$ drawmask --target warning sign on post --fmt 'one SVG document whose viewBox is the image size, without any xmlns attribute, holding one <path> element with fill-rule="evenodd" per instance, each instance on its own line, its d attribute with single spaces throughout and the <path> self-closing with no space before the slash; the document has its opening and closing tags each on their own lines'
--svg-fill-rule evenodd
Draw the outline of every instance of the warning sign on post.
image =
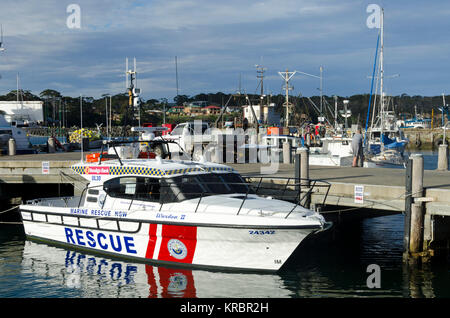
<svg viewBox="0 0 450 318">
<path fill-rule="evenodd" d="M 49 174 L 50 168 L 49 163 L 48 161 L 44 162 L 43 160 L 42 165 L 42 174 Z"/>
<path fill-rule="evenodd" d="M 356 203 L 363 204 L 364 194 L 364 186 L 360 185 L 355 185 L 354 188 L 354 202 Z"/>
</svg>

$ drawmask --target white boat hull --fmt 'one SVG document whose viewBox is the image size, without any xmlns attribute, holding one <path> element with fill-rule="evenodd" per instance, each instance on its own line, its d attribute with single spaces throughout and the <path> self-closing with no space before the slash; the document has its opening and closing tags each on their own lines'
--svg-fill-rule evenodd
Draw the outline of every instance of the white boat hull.
<svg viewBox="0 0 450 318">
<path fill-rule="evenodd" d="M 310 165 L 331 166 L 351 166 L 352 164 L 353 156 L 344 156 L 346 157 L 338 156 L 334 156 L 330 154 L 322 154 L 318 155 L 310 155 L 309 158 L 309 163 Z"/>
<path fill-rule="evenodd" d="M 378 161 L 379 162 L 369 161 L 365 161 L 363 165 L 364 167 L 369 168 L 405 168 L 405 165 L 403 164 L 394 163 Z"/>
<path fill-rule="evenodd" d="M 259 217 L 257 222 L 252 223 L 248 222 L 251 217 L 235 216 L 234 223 L 187 223 L 195 220 L 195 215 L 187 216 L 185 220 L 176 219 L 176 215 L 169 213 L 159 213 L 159 219 L 151 220 L 133 219 L 123 211 L 111 211 L 22 205 L 21 212 L 25 233 L 28 237 L 119 256 L 153 263 L 172 264 L 194 266 L 277 271 L 282 266 L 306 236 L 322 228 L 320 222 L 306 224 L 283 218 L 278 223 L 262 222 Z"/>
</svg>

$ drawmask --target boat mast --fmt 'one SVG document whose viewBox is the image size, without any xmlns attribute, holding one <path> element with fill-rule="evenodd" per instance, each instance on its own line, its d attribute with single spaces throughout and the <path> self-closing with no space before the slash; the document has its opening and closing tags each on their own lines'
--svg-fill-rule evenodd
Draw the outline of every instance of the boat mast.
<svg viewBox="0 0 450 318">
<path fill-rule="evenodd" d="M 338 118 L 337 102 L 337 97 L 338 96 L 334 95 L 335 106 L 334 117 L 334 125 L 335 133 L 337 133 L 338 127 L 337 116 Z"/>
<path fill-rule="evenodd" d="M 286 106 L 285 121 L 284 126 L 287 127 L 289 126 L 289 89 L 293 89 L 290 87 L 289 86 L 289 81 L 297 72 L 298 71 L 290 72 L 288 70 L 287 68 L 285 72 L 278 72 L 280 76 L 284 79 L 285 83 L 285 96 L 286 100 L 285 105 Z"/>
<path fill-rule="evenodd" d="M 381 9 L 380 24 L 381 29 L 380 46 L 380 100 L 380 110 L 381 120 L 380 137 L 381 151 L 385 150 L 384 149 L 384 145 L 382 141 L 383 132 L 384 124 L 384 111 L 385 113 L 384 104 L 384 93 L 383 89 L 384 71 L 383 57 L 384 45 L 384 9 Z"/>
<path fill-rule="evenodd" d="M 264 104 L 263 106 L 264 98 L 264 74 L 266 70 L 262 65 L 255 65 L 255 66 L 257 69 L 257 78 L 260 79 L 259 86 L 260 84 L 260 98 L 259 107 L 258 125 L 259 127 L 259 122 L 260 120 L 264 121 Z"/>
<path fill-rule="evenodd" d="M 319 67 L 320 73 L 320 110 L 322 118 L 324 116 L 323 113 L 323 66 L 321 66 Z"/>
</svg>

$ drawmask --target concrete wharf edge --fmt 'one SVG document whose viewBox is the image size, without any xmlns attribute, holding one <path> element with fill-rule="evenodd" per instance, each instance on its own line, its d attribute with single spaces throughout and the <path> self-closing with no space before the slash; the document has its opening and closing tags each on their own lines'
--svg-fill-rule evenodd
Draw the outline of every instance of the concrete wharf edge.
<svg viewBox="0 0 450 318">
<path fill-rule="evenodd" d="M 405 206 L 405 169 L 347 167 L 309 166 L 309 175 L 311 179 L 319 179 L 329 182 L 331 186 L 326 202 L 327 205 L 360 208 L 365 208 L 403 213 Z M 31 155 L 0 156 L 0 183 L 86 183 L 86 180 L 72 171 L 70 166 L 81 161 L 81 152 L 71 152 L 69 153 L 37 154 Z M 429 201 L 425 203 L 427 212 L 433 215 L 450 216 L 450 172 L 425 170 L 424 177 L 425 196 Z M 252 163 L 244 164 L 227 164 L 235 169 L 243 175 L 250 176 L 258 176 L 290 178 L 294 178 L 294 164 L 280 164 L 274 167 L 276 172 L 268 175 L 261 174 L 261 168 L 271 166 Z M 362 203 L 355 203 L 355 186 L 364 186 L 364 195 Z M 312 204 L 322 203 L 323 198 L 323 189 L 314 193 L 312 197 Z M 42 174 L 42 165 L 45 161 L 49 162 L 50 169 L 49 174 Z M 83 187 L 78 185 L 76 192 Z"/>
</svg>

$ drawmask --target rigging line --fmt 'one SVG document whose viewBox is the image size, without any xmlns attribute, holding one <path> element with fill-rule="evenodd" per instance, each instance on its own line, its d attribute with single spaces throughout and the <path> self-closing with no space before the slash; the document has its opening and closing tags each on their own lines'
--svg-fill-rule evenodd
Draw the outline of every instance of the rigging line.
<svg viewBox="0 0 450 318">
<path fill-rule="evenodd" d="M 378 34 L 376 50 L 372 76 L 371 85 L 371 90 L 369 100 L 368 110 L 366 120 L 366 124 L 364 138 L 363 145 L 366 143 L 367 131 L 371 104 L 372 94 L 373 90 L 373 86 L 375 75 L 376 65 L 377 63 L 378 49 L 380 38 L 380 33 Z"/>
</svg>

